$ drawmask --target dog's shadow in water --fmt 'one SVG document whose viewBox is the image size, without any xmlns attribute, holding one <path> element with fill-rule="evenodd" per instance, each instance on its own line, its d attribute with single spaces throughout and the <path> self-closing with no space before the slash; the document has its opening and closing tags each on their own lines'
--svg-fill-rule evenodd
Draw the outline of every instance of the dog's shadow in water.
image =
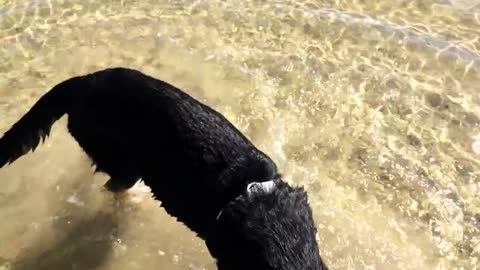
<svg viewBox="0 0 480 270">
<path fill-rule="evenodd" d="M 66 183 L 68 192 L 62 194 L 63 198 L 49 198 L 49 205 L 53 206 L 55 215 L 51 226 L 52 230 L 47 233 L 47 238 L 40 234 L 36 241 L 20 253 L 12 265 L 12 270 L 27 270 L 36 269 L 40 270 L 73 269 L 100 269 L 112 255 L 114 246 L 119 232 L 119 223 L 125 206 L 123 200 L 115 200 L 112 195 L 104 190 L 105 194 L 97 195 L 96 205 L 95 210 L 89 209 L 90 202 L 82 203 L 91 198 L 93 192 L 102 192 L 102 189 L 86 191 L 93 181 L 92 174 L 88 172 L 80 176 L 64 180 L 61 184 Z M 66 199 L 67 193 L 76 193 L 76 199 L 72 201 Z"/>
</svg>

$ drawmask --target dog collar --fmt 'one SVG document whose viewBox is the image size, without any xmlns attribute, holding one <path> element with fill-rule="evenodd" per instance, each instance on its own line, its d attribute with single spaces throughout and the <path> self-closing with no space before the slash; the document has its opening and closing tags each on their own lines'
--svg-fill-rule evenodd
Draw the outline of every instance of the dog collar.
<svg viewBox="0 0 480 270">
<path fill-rule="evenodd" d="M 273 180 L 268 180 L 270 181 L 260 182 L 253 182 L 247 185 L 246 192 L 247 196 L 251 196 L 258 192 L 271 193 L 275 187 L 275 181 Z M 219 220 L 226 206 L 227 206 L 231 203 L 229 202 L 221 209 L 216 218 L 216 220 Z M 235 200 L 239 197 L 243 195 L 242 193 L 241 195 L 237 196 L 233 201 Z"/>
</svg>

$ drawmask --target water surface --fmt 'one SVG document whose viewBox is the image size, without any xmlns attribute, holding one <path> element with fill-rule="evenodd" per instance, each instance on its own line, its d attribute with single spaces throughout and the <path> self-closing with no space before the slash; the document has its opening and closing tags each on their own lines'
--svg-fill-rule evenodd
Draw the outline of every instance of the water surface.
<svg viewBox="0 0 480 270">
<path fill-rule="evenodd" d="M 321 255 L 332 269 L 480 269 L 480 0 L 375 1 L 323 1 L 301 0 L 270 1 L 250 0 L 166 1 L 150 0 L 96 1 L 0 0 L 0 132 L 4 132 L 28 110 L 39 97 L 57 83 L 69 77 L 113 66 L 136 68 L 178 86 L 221 112 L 276 161 L 289 182 L 306 186 L 315 216 Z M 100 188 L 108 176 L 94 174 L 85 155 L 66 131 L 66 122 L 65 117 L 55 125 L 50 138 L 35 152 L 0 170 L 0 269 L 216 269 L 202 241 L 163 211 L 141 184 L 126 199 L 118 200 Z"/>
</svg>

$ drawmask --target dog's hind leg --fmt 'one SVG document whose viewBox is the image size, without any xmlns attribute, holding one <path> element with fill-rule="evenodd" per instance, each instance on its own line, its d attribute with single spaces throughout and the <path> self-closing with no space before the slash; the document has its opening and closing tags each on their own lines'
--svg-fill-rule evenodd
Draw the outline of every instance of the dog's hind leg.
<svg viewBox="0 0 480 270">
<path fill-rule="evenodd" d="M 117 176 L 112 176 L 104 185 L 105 188 L 110 191 L 116 193 L 120 193 L 125 191 L 131 188 L 139 179 L 138 177 L 125 176 L 121 177 Z"/>
</svg>

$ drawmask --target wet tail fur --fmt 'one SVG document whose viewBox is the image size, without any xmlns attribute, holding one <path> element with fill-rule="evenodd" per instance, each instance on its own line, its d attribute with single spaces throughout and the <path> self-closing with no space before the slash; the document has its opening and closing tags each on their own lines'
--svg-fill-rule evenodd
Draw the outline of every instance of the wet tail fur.
<svg viewBox="0 0 480 270">
<path fill-rule="evenodd" d="M 57 85 L 38 100 L 38 101 L 31 109 L 0 138 L 0 168 L 14 161 L 31 150 L 34 151 L 42 139 L 42 143 L 48 135 L 53 124 L 66 113 L 73 100 L 73 94 L 79 85 L 80 77 L 74 77 Z"/>
</svg>

